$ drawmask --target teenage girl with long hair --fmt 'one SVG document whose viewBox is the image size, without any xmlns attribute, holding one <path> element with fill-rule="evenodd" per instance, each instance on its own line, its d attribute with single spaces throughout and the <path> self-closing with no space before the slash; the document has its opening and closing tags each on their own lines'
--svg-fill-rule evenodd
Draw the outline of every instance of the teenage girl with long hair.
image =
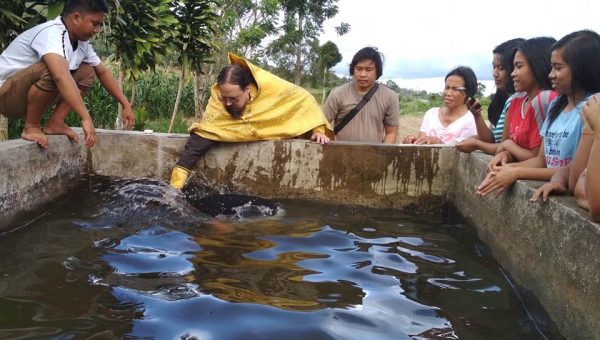
<svg viewBox="0 0 600 340">
<path fill-rule="evenodd" d="M 456 144 L 456 148 L 460 151 L 465 152 L 471 152 L 480 150 L 488 154 L 495 154 L 498 143 L 502 141 L 505 116 L 506 111 L 508 107 L 510 96 L 515 93 L 515 89 L 511 74 L 514 68 L 513 62 L 514 56 L 520 44 L 525 41 L 524 39 L 516 38 L 504 42 L 494 48 L 493 53 L 492 70 L 496 91 L 488 108 L 488 119 L 492 126 L 489 128 L 481 114 L 482 108 L 479 102 L 473 98 L 467 103 L 467 107 L 474 116 L 477 130 L 477 136 L 468 138 Z"/>
<path fill-rule="evenodd" d="M 567 193 L 576 195 L 578 205 L 591 211 L 592 218 L 596 221 L 600 220 L 600 189 L 597 166 L 600 162 L 599 156 L 600 144 L 600 123 L 600 93 L 590 97 L 582 109 L 583 123 L 582 134 L 573 161 L 553 175 L 550 182 L 539 188 L 532 197 L 531 201 L 547 200 L 550 193 Z M 556 71 L 553 75 L 553 83 L 558 88 L 565 86 L 566 81 L 570 78 L 572 83 L 578 84 L 588 95 L 600 91 L 600 35 L 592 31 L 585 30 L 572 33 L 563 38 L 566 42 L 561 46 L 556 47 L 560 51 L 567 66 L 557 63 Z M 567 108 L 570 103 L 564 99 L 558 104 Z M 573 84 L 570 91 L 579 92 Z"/>
<path fill-rule="evenodd" d="M 561 39 L 552 46 L 551 60 L 552 70 L 549 76 L 553 87 L 560 95 L 550 106 L 549 113 L 545 120 L 541 130 L 543 142 L 537 156 L 522 162 L 500 165 L 494 165 L 477 190 L 477 194 L 482 196 L 495 191 L 497 196 L 518 179 L 544 180 L 548 181 L 563 167 L 567 167 L 573 159 L 581 139 L 581 146 L 589 151 L 585 154 L 581 153 L 581 160 L 574 161 L 567 177 L 569 182 L 575 182 L 583 170 L 589 153 L 591 143 L 590 138 L 582 138 L 583 124 L 580 113 L 589 95 L 600 91 L 600 37 L 594 32 L 585 30 L 571 33 Z"/>
</svg>

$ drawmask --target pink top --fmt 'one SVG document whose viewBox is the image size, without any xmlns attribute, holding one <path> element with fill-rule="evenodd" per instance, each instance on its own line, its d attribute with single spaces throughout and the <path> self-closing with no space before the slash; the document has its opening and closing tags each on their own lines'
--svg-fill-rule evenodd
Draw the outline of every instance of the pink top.
<svg viewBox="0 0 600 340">
<path fill-rule="evenodd" d="M 431 137 L 436 137 L 442 140 L 446 144 L 455 144 L 461 140 L 477 134 L 477 132 L 474 117 L 468 110 L 464 115 L 457 119 L 446 127 L 443 126 L 440 120 L 439 115 L 440 108 L 431 108 L 425 114 L 420 129 L 420 131 Z"/>
</svg>

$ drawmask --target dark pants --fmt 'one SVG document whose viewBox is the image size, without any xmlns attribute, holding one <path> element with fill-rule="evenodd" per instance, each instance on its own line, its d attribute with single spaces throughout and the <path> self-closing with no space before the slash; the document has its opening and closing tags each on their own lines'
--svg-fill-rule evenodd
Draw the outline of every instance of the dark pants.
<svg viewBox="0 0 600 340">
<path fill-rule="evenodd" d="M 211 147 L 218 142 L 210 140 L 199 136 L 196 133 L 192 132 L 188 140 L 184 150 L 177 164 L 177 165 L 189 170 L 193 167 L 196 163 L 207 151 Z"/>
</svg>

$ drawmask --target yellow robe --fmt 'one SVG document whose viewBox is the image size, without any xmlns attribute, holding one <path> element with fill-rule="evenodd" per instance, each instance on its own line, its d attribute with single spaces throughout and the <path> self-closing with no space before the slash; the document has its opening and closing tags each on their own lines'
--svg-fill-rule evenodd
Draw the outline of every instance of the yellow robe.
<svg viewBox="0 0 600 340">
<path fill-rule="evenodd" d="M 211 140 L 223 142 L 247 142 L 265 140 L 276 140 L 297 137 L 311 131 L 324 133 L 332 138 L 333 134 L 330 124 L 326 119 L 321 108 L 312 95 L 302 88 L 288 82 L 256 66 L 244 59 L 229 53 L 229 61 L 250 70 L 258 85 L 257 89 L 251 84 L 251 99 L 246 106 L 241 118 L 232 118 L 218 98 L 218 85 L 213 85 L 211 95 L 202 119 L 191 126 L 190 130 L 202 137 Z"/>
</svg>

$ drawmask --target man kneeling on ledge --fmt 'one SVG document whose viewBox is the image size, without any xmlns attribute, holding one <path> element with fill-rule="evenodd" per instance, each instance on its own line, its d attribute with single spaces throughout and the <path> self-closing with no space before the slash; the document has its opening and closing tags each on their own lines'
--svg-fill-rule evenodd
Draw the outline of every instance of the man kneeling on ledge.
<svg viewBox="0 0 600 340">
<path fill-rule="evenodd" d="M 254 65 L 245 59 L 229 54 L 230 65 L 223 68 L 217 78 L 217 83 L 212 87 L 211 96 L 201 121 L 190 126 L 190 137 L 180 158 L 172 172 L 170 186 L 180 190 L 186 183 L 193 167 L 211 146 L 219 142 L 247 142 L 284 139 L 305 136 L 321 144 L 327 144 L 333 135 L 332 130 L 320 107 L 312 95 L 305 90 L 282 79 Z"/>
</svg>

